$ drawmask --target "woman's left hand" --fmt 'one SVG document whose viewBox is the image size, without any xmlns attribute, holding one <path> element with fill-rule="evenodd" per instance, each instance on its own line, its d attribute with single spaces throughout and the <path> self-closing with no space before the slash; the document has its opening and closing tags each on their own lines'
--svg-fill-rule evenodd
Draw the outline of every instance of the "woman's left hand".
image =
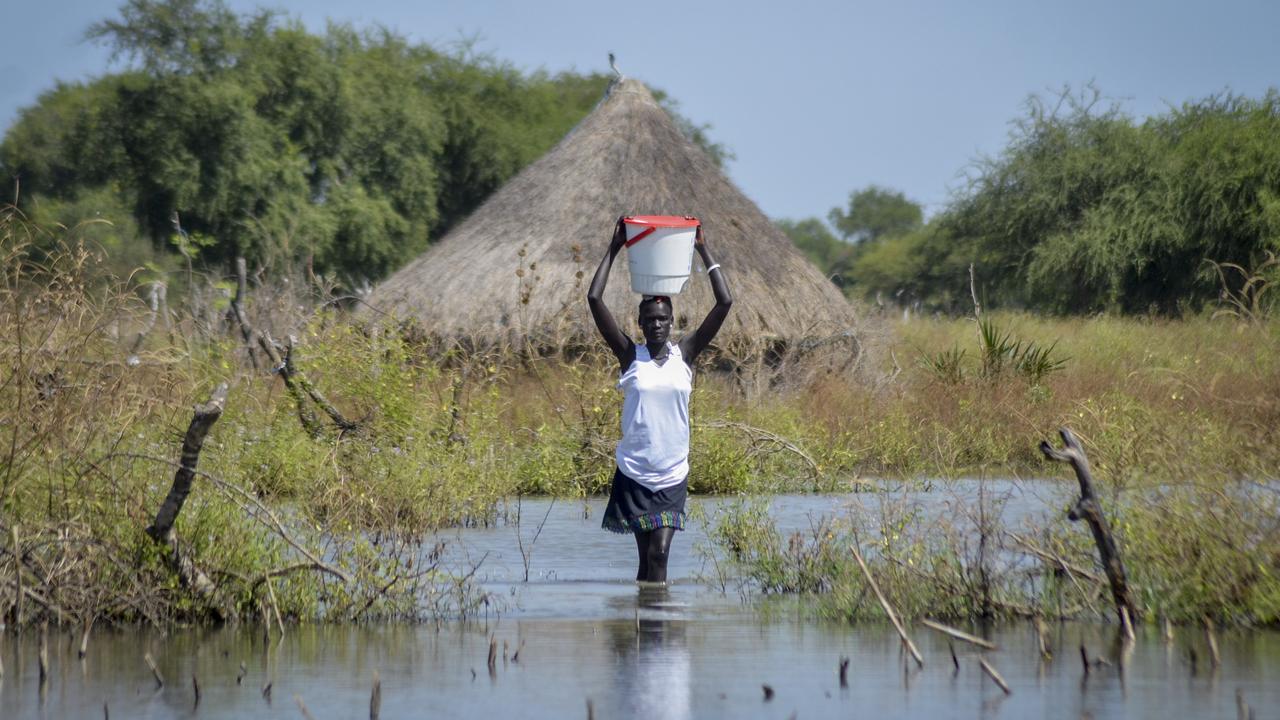
<svg viewBox="0 0 1280 720">
<path fill-rule="evenodd" d="M 615 229 L 610 241 L 610 250 L 615 253 L 625 245 L 627 239 L 626 232 L 626 228 L 623 217 L 619 217 L 615 225 Z"/>
</svg>

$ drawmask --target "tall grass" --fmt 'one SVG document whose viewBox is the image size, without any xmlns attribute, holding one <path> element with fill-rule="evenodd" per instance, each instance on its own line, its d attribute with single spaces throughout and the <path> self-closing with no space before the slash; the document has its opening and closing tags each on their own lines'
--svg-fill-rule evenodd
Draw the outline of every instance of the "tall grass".
<svg viewBox="0 0 1280 720">
<path fill-rule="evenodd" d="M 1126 477 L 1222 479 L 1274 477 L 1280 457 L 1280 323 L 1246 324 L 1205 316 L 1181 321 L 1103 317 L 1058 319 L 1006 313 L 995 317 L 1008 332 L 1064 358 L 1059 369 L 1037 376 L 1014 372 L 984 378 L 979 343 L 971 320 L 917 320 L 895 326 L 893 354 L 902 368 L 893 382 L 881 387 L 851 385 L 839 377 L 820 381 L 792 398 L 774 398 L 783 408 L 801 406 L 812 423 L 838 449 L 840 470 L 871 475 L 952 476 L 967 474 L 1043 474 L 1050 471 L 1035 451 L 1034 440 L 1051 436 L 1058 426 L 1069 425 L 1092 446 L 1104 471 Z"/>
</svg>

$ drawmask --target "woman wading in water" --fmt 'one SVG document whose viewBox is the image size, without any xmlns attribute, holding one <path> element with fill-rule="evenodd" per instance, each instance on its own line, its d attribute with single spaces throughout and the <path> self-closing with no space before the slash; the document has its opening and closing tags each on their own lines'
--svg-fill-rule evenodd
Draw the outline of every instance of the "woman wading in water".
<svg viewBox="0 0 1280 720">
<path fill-rule="evenodd" d="M 597 328 L 620 363 L 619 389 L 623 391 L 622 436 L 615 454 L 617 467 L 601 527 L 619 533 L 634 533 L 638 554 L 637 581 L 666 582 L 670 546 L 675 530 L 684 528 L 688 478 L 689 422 L 688 405 L 695 359 L 714 338 L 731 309 L 732 299 L 718 264 L 713 261 L 699 225 L 694 245 L 708 271 L 716 303 L 696 331 L 673 345 L 669 340 L 673 319 L 672 300 L 665 296 L 644 296 L 639 305 L 639 323 L 644 336 L 644 344 L 632 342 L 621 330 L 602 299 L 614 259 L 627 240 L 625 226 L 619 218 L 607 253 L 595 273 L 587 298 Z"/>
</svg>

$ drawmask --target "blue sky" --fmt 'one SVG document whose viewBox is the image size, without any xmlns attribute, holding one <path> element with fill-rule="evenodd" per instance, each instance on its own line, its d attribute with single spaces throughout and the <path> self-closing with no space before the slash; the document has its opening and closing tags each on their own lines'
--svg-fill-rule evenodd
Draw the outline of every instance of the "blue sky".
<svg viewBox="0 0 1280 720">
<path fill-rule="evenodd" d="M 772 217 L 824 216 L 853 190 L 875 183 L 902 191 L 935 213 L 962 184 L 962 173 L 979 155 L 999 152 L 1027 97 L 1092 82 L 1136 117 L 1165 111 L 1166 107 L 1226 90 L 1258 97 L 1280 82 L 1280 3 L 1257 1 L 1072 2 L 907 0 L 895 2 L 820 2 L 805 0 L 674 2 L 456 0 L 326 0 L 267 2 L 232 0 L 228 4 L 240 12 L 263 6 L 280 9 L 320 31 L 328 18 L 366 27 L 377 22 L 414 40 L 443 45 L 475 38 L 479 48 L 524 69 L 604 71 L 608 51 L 616 52 L 622 72 L 669 91 L 692 120 L 712 124 L 711 136 L 736 152 L 729 176 Z M 105 50 L 80 40 L 89 23 L 116 14 L 117 2 L 92 0 L 9 0 L 0 52 L 0 128 L 58 80 L 77 81 L 110 71 Z"/>
</svg>

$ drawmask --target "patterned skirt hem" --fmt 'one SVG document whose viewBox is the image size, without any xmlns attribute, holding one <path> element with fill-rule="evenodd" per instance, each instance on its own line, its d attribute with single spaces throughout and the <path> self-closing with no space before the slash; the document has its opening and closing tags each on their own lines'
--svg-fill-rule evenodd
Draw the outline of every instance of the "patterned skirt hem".
<svg viewBox="0 0 1280 720">
<path fill-rule="evenodd" d="M 686 513 L 682 511 L 677 512 L 665 511 L 642 515 L 627 519 L 625 523 L 616 518 L 606 516 L 602 522 L 602 528 L 612 532 L 622 534 L 651 531 L 663 527 L 669 527 L 684 531 L 686 520 Z"/>
</svg>

